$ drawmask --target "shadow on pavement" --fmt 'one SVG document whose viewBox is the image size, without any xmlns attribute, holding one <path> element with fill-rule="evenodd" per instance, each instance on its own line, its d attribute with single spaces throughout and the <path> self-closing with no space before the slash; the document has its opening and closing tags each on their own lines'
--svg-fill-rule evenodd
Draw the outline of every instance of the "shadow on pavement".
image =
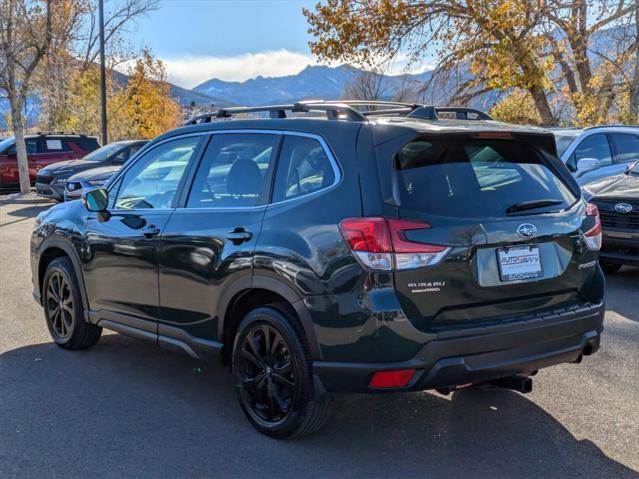
<svg viewBox="0 0 639 479">
<path fill-rule="evenodd" d="M 608 309 L 614 311 L 631 320 L 639 322 L 639 268 L 626 267 L 622 268 L 619 272 L 613 275 L 606 275 L 607 289 L 606 297 Z"/>
<path fill-rule="evenodd" d="M 236 402 L 229 373 L 221 366 L 204 364 L 119 335 L 108 334 L 91 351 L 67 352 L 51 344 L 40 344 L 9 351 L 0 356 L 0 476 L 63 476 L 246 477 L 428 477 L 432 476 L 461 477 L 639 477 L 636 473 L 606 456 L 593 442 L 576 439 L 555 419 L 527 398 L 509 391 L 483 392 L 468 390 L 456 393 L 449 398 L 427 393 L 337 396 L 332 417 L 324 429 L 310 437 L 292 441 L 275 441 L 253 432 Z"/>
<path fill-rule="evenodd" d="M 47 209 L 55 204 L 48 200 L 44 199 L 42 200 L 8 200 L 6 201 L 0 200 L 0 207 L 3 207 L 19 205 L 25 205 L 20 208 L 7 208 L 0 211 L 0 227 L 7 226 L 35 217 L 38 213 Z"/>
</svg>

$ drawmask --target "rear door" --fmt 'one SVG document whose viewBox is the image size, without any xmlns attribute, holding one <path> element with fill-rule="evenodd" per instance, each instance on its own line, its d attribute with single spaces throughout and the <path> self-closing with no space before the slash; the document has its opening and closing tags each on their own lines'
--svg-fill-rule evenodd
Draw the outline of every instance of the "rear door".
<svg viewBox="0 0 639 479">
<path fill-rule="evenodd" d="M 191 189 L 186 193 L 181 205 L 171 217 L 163 232 L 160 251 L 160 315 L 159 334 L 175 337 L 184 334 L 218 342 L 218 304 L 221 297 L 236 284 L 243 284 L 245 288 L 250 287 L 253 254 L 259 234 L 268 196 L 275 159 L 280 141 L 278 134 L 232 132 L 213 135 L 193 176 Z"/>
<path fill-rule="evenodd" d="M 639 128 L 637 133 L 611 133 L 608 135 L 614 151 L 614 158 L 613 162 L 615 167 L 615 174 L 620 174 L 625 172 L 635 161 L 639 160 Z"/>
<path fill-rule="evenodd" d="M 573 257 L 580 238 L 579 230 L 584 211 L 576 192 L 560 178 L 547 159 L 548 155 L 534 146 L 534 142 L 511 138 L 491 139 L 441 136 L 435 139 L 424 138 L 410 143 L 397 152 L 396 176 L 400 202 L 399 213 L 402 219 L 427 223 L 428 227 L 408 225 L 401 235 L 410 242 L 426 244 L 434 250 L 447 248 L 428 265 L 397 269 L 395 275 L 396 288 L 405 311 L 424 328 L 461 324 L 526 313 L 574 301 L 585 279 Z"/>
</svg>

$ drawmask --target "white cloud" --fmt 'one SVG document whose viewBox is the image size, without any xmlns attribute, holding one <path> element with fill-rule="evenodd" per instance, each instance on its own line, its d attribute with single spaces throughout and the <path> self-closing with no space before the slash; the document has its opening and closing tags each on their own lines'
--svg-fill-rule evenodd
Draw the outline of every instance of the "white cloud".
<svg viewBox="0 0 639 479">
<path fill-rule="evenodd" d="M 191 88 L 211 78 L 215 78 L 227 81 L 242 81 L 259 76 L 284 76 L 298 73 L 308 65 L 314 65 L 318 63 L 312 55 L 282 50 L 242 54 L 237 56 L 229 57 L 185 57 L 177 59 L 165 58 L 161 59 L 165 62 L 170 81 L 186 88 Z"/>
<path fill-rule="evenodd" d="M 187 56 L 179 58 L 162 58 L 166 66 L 169 81 L 185 88 L 192 88 L 199 84 L 212 78 L 228 81 L 244 81 L 258 76 L 275 77 L 297 74 L 308 65 L 315 65 L 319 64 L 316 58 L 309 54 L 280 49 L 255 53 L 247 53 L 234 56 L 219 57 L 211 56 Z M 382 70 L 389 74 L 420 73 L 432 67 L 425 65 L 412 65 L 407 56 L 401 55 L 391 64 L 380 62 Z"/>
</svg>

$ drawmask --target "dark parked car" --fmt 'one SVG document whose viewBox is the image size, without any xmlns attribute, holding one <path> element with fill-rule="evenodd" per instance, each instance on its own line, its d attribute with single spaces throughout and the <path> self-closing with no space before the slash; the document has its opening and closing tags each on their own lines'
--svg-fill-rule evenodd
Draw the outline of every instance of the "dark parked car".
<svg viewBox="0 0 639 479">
<path fill-rule="evenodd" d="M 637 162 L 623 174 L 615 176 L 589 184 L 584 188 L 586 195 L 592 196 L 590 201 L 598 207 L 600 212 L 603 230 L 603 244 L 600 254 L 600 264 L 606 273 L 614 274 L 624 265 L 639 266 L 639 162 Z"/>
<path fill-rule="evenodd" d="M 577 362 L 598 350 L 604 312 L 604 278 L 596 259 L 602 236 L 597 208 L 585 202 L 576 181 L 556 155 L 554 137 L 546 131 L 483 120 L 438 119 L 437 108 L 379 103 L 376 110 L 363 113 L 348 105 L 318 102 L 272 107 L 229 109 L 201 117 L 154 140 L 102 188 L 87 192 L 82 201 L 59 204 L 38 216 L 31 243 L 34 295 L 42 306 L 53 341 L 65 349 L 86 349 L 97 342 L 104 327 L 206 360 L 218 356 L 231 367 L 239 402 L 249 421 L 261 432 L 278 438 L 307 434 L 321 427 L 330 410 L 330 393 L 436 390 L 444 393 L 475 385 L 531 391 L 533 374 L 553 364 Z M 271 118 L 213 121 L 259 111 L 267 112 Z"/>
<path fill-rule="evenodd" d="M 35 181 L 37 172 L 51 164 L 81 158 L 100 147 L 97 138 L 83 135 L 38 134 L 25 136 L 25 143 L 29 168 L 30 180 Z M 19 181 L 15 138 L 11 137 L 0 142 L 0 188 L 14 187 L 18 185 Z"/>
<path fill-rule="evenodd" d="M 98 149 L 78 160 L 60 162 L 42 169 L 38 172 L 36 180 L 36 190 L 39 195 L 60 201 L 64 201 L 65 193 L 65 188 L 68 178 L 80 172 L 95 168 L 108 167 L 117 170 L 143 146 L 149 141 L 145 140 L 130 140 L 111 143 Z"/>
</svg>

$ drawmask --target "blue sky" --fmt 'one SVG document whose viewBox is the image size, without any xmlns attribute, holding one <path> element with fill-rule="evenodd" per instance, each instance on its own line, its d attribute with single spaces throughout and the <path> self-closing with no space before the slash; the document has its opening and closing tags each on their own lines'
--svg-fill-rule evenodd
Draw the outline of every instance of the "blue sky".
<svg viewBox="0 0 639 479">
<path fill-rule="evenodd" d="M 307 32 L 308 26 L 302 12 L 302 7 L 313 8 L 318 0 L 161 0 L 159 9 L 138 20 L 137 24 L 132 30 L 132 42 L 135 47 L 149 46 L 156 56 L 165 61 L 170 81 L 189 89 L 213 77 L 229 81 L 241 81 L 258 76 L 280 76 L 299 73 L 306 65 L 318 63 L 309 51 L 308 42 L 313 38 Z M 398 73 L 403 69 L 402 62 L 397 62 L 392 71 Z"/>
<path fill-rule="evenodd" d="M 307 32 L 307 24 L 302 12 L 303 7 L 312 8 L 317 1 L 293 0 L 162 0 L 159 9 L 139 20 L 132 33 L 134 46 L 149 46 L 154 54 L 166 62 L 171 79 L 182 86 L 191 87 L 214 76 L 225 80 L 244 80 L 258 75 L 277 76 L 295 73 L 310 63 L 316 63 L 307 45 L 311 37 Z"/>
</svg>

